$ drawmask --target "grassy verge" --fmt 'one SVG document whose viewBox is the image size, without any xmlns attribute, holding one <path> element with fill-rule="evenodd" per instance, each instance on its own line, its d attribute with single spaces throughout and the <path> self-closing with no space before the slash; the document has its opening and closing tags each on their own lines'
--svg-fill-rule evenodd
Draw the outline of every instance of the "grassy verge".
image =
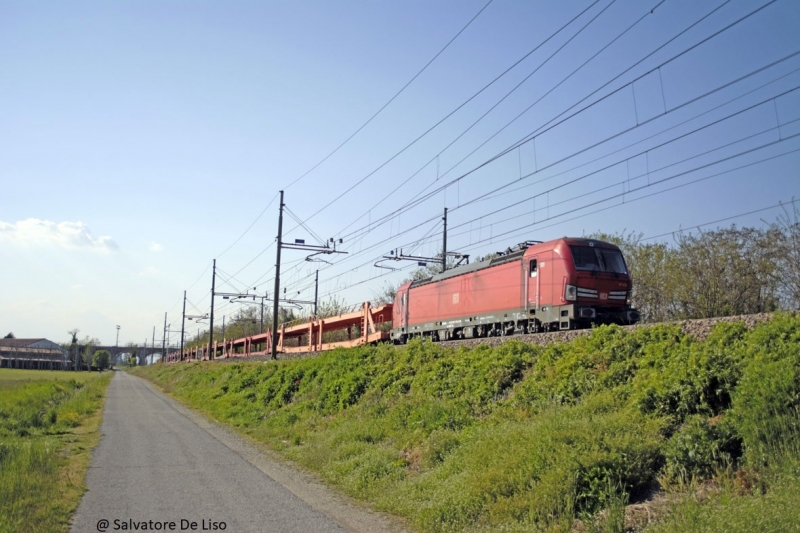
<svg viewBox="0 0 800 533">
<path fill-rule="evenodd" d="M 630 331 L 605 326 L 570 343 L 543 348 L 512 341 L 501 346 L 451 349 L 419 341 L 401 349 L 385 346 L 333 351 L 314 359 L 268 363 L 158 365 L 135 370 L 186 403 L 262 442 L 356 498 L 403 517 L 421 531 L 619 531 L 646 526 L 626 520 L 626 504 L 645 502 L 654 492 L 671 491 L 677 503 L 660 516 L 659 531 L 707 531 L 706 523 L 690 517 L 707 514 L 720 531 L 738 531 L 738 524 L 757 524 L 769 514 L 774 523 L 789 523 L 796 516 L 783 508 L 793 505 L 800 477 L 791 474 L 800 454 L 795 444 L 800 433 L 800 315 L 782 315 L 749 331 L 742 324 L 720 324 L 704 342 L 683 334 L 678 326 L 658 326 Z M 694 498 L 706 486 L 706 497 Z M 725 509 L 742 509 L 738 515 Z"/>
<path fill-rule="evenodd" d="M 646 529 L 647 533 L 682 533 L 686 531 L 717 533 L 758 531 L 763 532 L 788 533 L 800 531 L 800 462 L 796 456 L 782 459 L 767 472 L 749 471 L 749 475 L 744 475 L 741 470 L 734 475 L 729 472 L 718 475 L 710 487 L 697 486 L 671 507 L 670 514 L 663 520 Z"/>
<path fill-rule="evenodd" d="M 0 533 L 27 531 L 46 532 L 68 531 L 69 519 L 76 509 L 85 488 L 83 479 L 90 460 L 90 451 L 99 440 L 99 427 L 104 394 L 112 374 L 81 373 L 0 369 Z"/>
</svg>

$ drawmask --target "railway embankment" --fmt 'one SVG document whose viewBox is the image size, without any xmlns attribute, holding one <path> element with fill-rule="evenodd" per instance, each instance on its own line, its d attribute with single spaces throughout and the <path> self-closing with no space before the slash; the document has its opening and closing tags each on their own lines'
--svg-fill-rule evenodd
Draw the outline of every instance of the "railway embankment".
<svg viewBox="0 0 800 533">
<path fill-rule="evenodd" d="M 561 332 L 525 337 L 493 338 L 456 344 L 415 342 L 400 348 L 384 345 L 326 352 L 314 357 L 267 364 L 258 361 L 159 365 L 135 370 L 185 403 L 263 443 L 332 486 L 378 509 L 403 517 L 419 531 L 792 531 L 800 519 L 800 314 L 778 314 L 633 327 L 602 327 L 589 331 Z"/>
<path fill-rule="evenodd" d="M 587 336 L 592 333 L 593 329 L 580 329 L 521 335 L 517 335 L 446 341 L 438 344 L 449 347 L 486 345 L 491 346 L 498 346 L 509 341 L 523 342 L 544 347 L 556 343 L 570 342 L 577 338 Z M 691 319 L 663 323 L 671 325 L 679 325 L 682 332 L 699 340 L 704 340 L 718 323 L 741 323 L 748 329 L 752 329 L 756 325 L 772 319 L 772 313 L 760 313 L 756 314 L 700 319 Z M 283 360 L 294 360 L 320 356 L 324 352 L 307 352 L 291 354 L 279 354 L 278 359 Z M 632 331 L 642 328 L 649 328 L 660 324 L 637 324 L 629 326 L 622 326 L 623 330 Z M 248 356 L 247 361 L 272 361 L 271 355 L 267 354 Z M 216 361 L 227 362 L 242 362 L 240 358 L 221 358 Z"/>
<path fill-rule="evenodd" d="M 591 334 L 593 329 L 582 329 L 578 330 L 570 330 L 504 337 L 493 337 L 444 342 L 443 344 L 450 346 L 487 344 L 491 346 L 497 346 L 512 339 L 541 346 L 545 346 L 555 343 L 570 342 L 577 338 Z M 679 325 L 682 332 L 699 340 L 705 339 L 713 330 L 716 325 L 722 323 L 740 323 L 750 330 L 756 325 L 770 320 L 774 316 L 770 313 L 757 314 L 703 319 L 693 319 L 663 323 L 671 325 Z M 642 328 L 652 327 L 656 324 L 637 324 L 629 326 L 623 326 L 624 330 L 632 331 Z"/>
</svg>

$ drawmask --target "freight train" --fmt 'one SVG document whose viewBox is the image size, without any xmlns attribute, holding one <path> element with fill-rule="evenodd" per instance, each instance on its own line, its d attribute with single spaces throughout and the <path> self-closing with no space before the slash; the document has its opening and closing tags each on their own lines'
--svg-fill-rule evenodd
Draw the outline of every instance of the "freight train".
<svg viewBox="0 0 800 533">
<path fill-rule="evenodd" d="M 278 333 L 277 351 L 283 353 L 313 352 L 385 341 L 403 344 L 415 336 L 440 341 L 584 328 L 603 323 L 635 324 L 641 316 L 630 304 L 632 282 L 623 256 L 618 246 L 598 240 L 581 238 L 562 238 L 546 242 L 527 241 L 485 260 L 453 268 L 434 276 L 405 283 L 397 290 L 394 303 L 374 308 L 366 301 L 358 311 L 325 319 L 315 318 L 302 324 L 282 325 Z M 168 354 L 169 361 L 226 357 L 244 357 L 270 353 L 271 331 L 240 339 L 223 339 L 212 347 L 194 348 L 187 353 Z"/>
</svg>

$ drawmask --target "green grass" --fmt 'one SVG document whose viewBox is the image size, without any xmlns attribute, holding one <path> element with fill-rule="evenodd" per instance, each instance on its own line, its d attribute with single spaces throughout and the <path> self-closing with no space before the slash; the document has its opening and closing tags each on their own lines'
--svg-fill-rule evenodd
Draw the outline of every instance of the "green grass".
<svg viewBox="0 0 800 533">
<path fill-rule="evenodd" d="M 800 403 L 800 315 L 781 315 L 749 332 L 740 324 L 720 324 L 704 342 L 682 334 L 680 326 L 657 326 L 629 332 L 616 327 L 602 327 L 570 343 L 541 348 L 512 341 L 501 346 L 449 349 L 436 344 L 415 342 L 403 348 L 379 346 L 329 352 L 317 358 L 273 363 L 197 363 L 139 368 L 134 371 L 150 379 L 186 403 L 264 443 L 354 497 L 402 517 L 420 531 L 570 531 L 579 520 L 586 530 L 622 531 L 626 502 L 637 502 L 660 486 L 677 492 L 677 506 L 662 527 L 692 510 L 691 495 L 706 483 L 735 487 L 725 479 L 756 478 L 768 490 L 762 495 L 721 490 L 696 506 L 727 505 L 764 499 L 767 505 L 752 504 L 753 512 L 788 501 L 799 480 L 775 466 L 800 456 L 792 444 L 800 432 L 797 415 Z M 734 514 L 719 512 L 714 520 L 720 523 Z M 693 531 L 705 531 L 699 521 Z"/>
<path fill-rule="evenodd" d="M 69 519 L 76 508 L 84 489 L 84 474 L 89 462 L 89 450 L 98 441 L 99 412 L 111 374 L 106 374 L 0 369 L 0 533 L 26 531 L 49 532 L 67 531 Z"/>
<path fill-rule="evenodd" d="M 11 384 L 11 382 L 26 381 L 71 381 L 84 382 L 95 378 L 96 374 L 89 372 L 82 372 L 39 370 L 0 368 L 0 386 L 5 387 Z"/>
<path fill-rule="evenodd" d="M 721 476 L 717 479 L 723 483 L 718 492 L 701 498 L 694 494 L 672 507 L 671 513 L 666 520 L 647 529 L 647 533 L 681 533 L 689 531 L 715 533 L 739 532 L 784 533 L 800 531 L 800 464 L 796 456 L 781 462 L 780 468 L 766 474 L 757 475 L 752 480 L 742 476 Z"/>
</svg>

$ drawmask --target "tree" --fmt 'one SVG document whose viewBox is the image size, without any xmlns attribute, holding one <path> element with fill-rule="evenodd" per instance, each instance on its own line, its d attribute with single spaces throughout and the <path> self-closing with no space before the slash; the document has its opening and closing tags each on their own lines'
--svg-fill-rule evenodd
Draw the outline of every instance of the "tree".
<svg viewBox="0 0 800 533">
<path fill-rule="evenodd" d="M 335 295 L 330 297 L 325 301 L 319 303 L 317 315 L 318 318 L 325 318 L 344 314 L 350 311 L 344 299 L 339 299 Z"/>
<path fill-rule="evenodd" d="M 790 256 L 780 248 L 781 232 L 773 227 L 768 230 L 732 227 L 693 234 L 678 234 L 673 245 L 666 243 L 643 243 L 641 234 L 625 233 L 611 235 L 598 232 L 588 237 L 616 244 L 622 250 L 633 282 L 632 305 L 641 312 L 643 321 L 654 322 L 687 318 L 702 318 L 756 313 L 775 310 L 779 304 L 779 282 L 782 277 L 777 275 L 780 256 Z"/>
<path fill-rule="evenodd" d="M 296 314 L 294 309 L 288 308 L 279 308 L 279 312 L 278 317 L 279 324 L 287 324 L 298 320 L 298 316 Z M 271 323 L 271 319 L 269 322 Z"/>
<path fill-rule="evenodd" d="M 493 259 L 500 256 L 500 254 L 496 252 L 492 252 L 484 256 L 477 256 L 474 261 L 475 262 L 480 262 Z"/>
<path fill-rule="evenodd" d="M 385 280 L 380 292 L 374 294 L 375 297 L 372 302 L 372 305 L 377 306 L 393 303 L 395 298 L 396 293 L 399 285 L 396 286 Z"/>
<path fill-rule="evenodd" d="M 107 369 L 110 366 L 111 356 L 110 352 L 106 350 L 98 350 L 94 352 L 92 359 L 92 366 L 96 368 L 100 371 Z"/>
<path fill-rule="evenodd" d="M 774 231 L 732 226 L 729 228 L 678 236 L 677 241 L 681 280 L 676 289 L 680 307 L 681 318 L 704 318 L 774 311 L 778 306 L 778 279 L 775 275 L 778 249 L 778 234 Z"/>
<path fill-rule="evenodd" d="M 226 317 L 225 327 L 224 336 L 227 339 L 243 338 L 258 333 L 260 329 L 260 308 L 253 306 L 245 306 L 238 309 L 236 313 L 233 317 Z M 199 339 L 195 338 L 187 342 L 186 347 L 205 346 L 208 342 L 208 331 L 202 333 Z M 222 340 L 223 336 L 221 320 L 215 327 L 214 332 L 215 339 Z M 269 326 L 271 319 L 265 315 L 265 331 Z"/>
<path fill-rule="evenodd" d="M 94 347 L 101 344 L 99 339 L 90 337 L 87 335 L 80 341 L 79 345 L 83 346 L 82 354 L 82 358 L 83 362 L 87 365 L 91 365 L 93 360 Z"/>
<path fill-rule="evenodd" d="M 800 309 L 800 215 L 793 198 L 791 211 L 783 205 L 783 213 L 779 215 L 776 222 L 771 225 L 771 229 L 775 231 L 779 236 L 776 244 L 778 248 L 778 260 L 776 264 L 776 274 L 778 281 L 780 297 L 784 307 L 792 309 Z"/>
<path fill-rule="evenodd" d="M 676 250 L 665 243 L 649 243 L 631 247 L 627 252 L 623 250 L 629 260 L 629 268 L 633 281 L 633 287 L 631 295 L 632 304 L 640 313 L 644 322 L 658 322 L 673 319 L 679 314 L 679 304 L 675 290 L 681 282 L 681 278 L 678 255 Z"/>
<path fill-rule="evenodd" d="M 14 339 L 16 338 L 13 333 L 14 332 L 10 332 L 3 338 L 6 339 Z"/>
</svg>

